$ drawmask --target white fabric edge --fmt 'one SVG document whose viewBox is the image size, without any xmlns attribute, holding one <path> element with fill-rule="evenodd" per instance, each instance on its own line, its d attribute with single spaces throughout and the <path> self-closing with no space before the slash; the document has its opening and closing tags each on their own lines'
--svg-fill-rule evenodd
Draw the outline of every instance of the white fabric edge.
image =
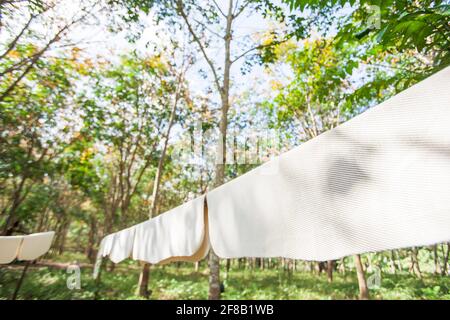
<svg viewBox="0 0 450 320">
<path fill-rule="evenodd" d="M 47 253 L 51 246 L 55 233 L 53 230 L 48 232 L 44 232 L 31 234 L 24 237 L 23 241 L 17 256 L 18 260 L 30 261 L 35 260 L 46 253 Z"/>
<path fill-rule="evenodd" d="M 205 208 L 206 195 L 200 195 L 200 196 L 172 209 L 153 218 L 133 226 L 108 235 L 103 238 L 100 243 L 94 268 L 93 277 L 97 278 L 103 257 L 107 257 L 114 263 L 119 263 L 128 258 L 139 261 L 155 264 L 163 264 L 175 261 L 187 261 L 191 262 L 191 257 L 196 257 L 196 261 L 202 260 L 207 256 L 210 247 L 208 235 L 208 225 L 207 221 L 208 217 L 204 212 Z M 190 251 L 183 255 L 169 255 L 161 257 L 155 260 L 153 259 L 141 259 L 134 254 L 136 228 L 143 224 L 151 222 L 156 222 L 160 219 L 165 218 L 166 215 L 176 211 L 187 204 L 201 201 L 202 221 L 202 225 L 201 232 L 196 241 L 197 245 Z M 197 260 L 196 253 L 203 248 L 204 250 L 201 255 Z"/>
<path fill-rule="evenodd" d="M 0 236 L 0 264 L 8 264 L 15 260 L 16 259 L 22 243 L 24 236 Z"/>
</svg>

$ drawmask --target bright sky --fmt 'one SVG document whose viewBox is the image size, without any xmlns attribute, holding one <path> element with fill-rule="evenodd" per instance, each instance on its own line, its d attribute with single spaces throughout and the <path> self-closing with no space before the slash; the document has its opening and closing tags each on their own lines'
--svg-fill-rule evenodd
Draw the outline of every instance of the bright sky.
<svg viewBox="0 0 450 320">
<path fill-rule="evenodd" d="M 144 54 L 152 54 L 152 47 L 146 44 L 154 44 L 158 47 L 167 42 L 169 38 L 174 36 L 166 32 L 163 25 L 157 27 L 153 21 L 153 11 L 146 17 L 142 16 L 142 21 L 146 26 L 139 40 L 134 45 L 127 40 L 127 35 L 135 33 L 139 30 L 130 30 L 130 26 L 124 26 L 125 31 L 109 30 L 112 15 L 110 10 L 99 11 L 100 5 L 94 9 L 88 9 L 94 16 L 89 21 L 89 25 L 79 24 L 71 29 L 69 36 L 71 42 L 77 44 L 83 51 L 84 56 L 94 59 L 98 56 L 102 56 L 112 61 L 117 60 L 120 54 L 136 49 Z M 252 13 L 244 12 L 235 22 L 234 27 L 232 52 L 235 57 L 253 45 L 251 39 L 260 39 L 264 32 L 278 27 L 273 23 L 265 19 L 258 13 Z M 258 89 L 261 94 L 267 91 L 269 85 L 268 75 L 261 66 L 255 65 L 248 74 L 242 74 L 240 70 L 245 59 L 242 59 L 232 67 L 232 93 L 235 95 L 249 90 L 253 92 Z M 59 25 L 58 21 L 69 19 L 80 12 L 80 8 L 92 5 L 92 0 L 55 0 L 56 5 L 53 14 L 53 21 L 45 25 L 36 24 L 35 28 L 49 35 L 53 34 Z M 194 93 L 205 92 L 207 88 L 212 86 L 212 79 L 205 79 L 200 76 L 199 70 L 201 69 L 210 73 L 209 69 L 196 46 L 190 46 L 199 52 L 197 62 L 188 75 L 191 89 Z M 219 41 L 210 45 L 208 52 L 218 66 L 223 65 L 223 41 Z M 228 0 L 219 0 L 218 2 L 225 13 L 228 7 Z M 177 36 L 183 43 L 188 41 L 185 33 L 180 32 Z M 278 69 L 282 76 L 289 76 L 289 69 Z M 210 26 L 214 32 L 223 33 L 215 26 Z M 6 33 L 1 33 L 0 40 L 4 40 Z M 27 20 L 23 16 L 21 23 Z M 222 17 L 222 26 L 226 23 Z M 116 15 L 115 20 L 120 20 Z M 283 5 L 287 11 L 287 6 Z"/>
<path fill-rule="evenodd" d="M 157 44 L 167 43 L 172 34 L 168 35 L 164 30 L 164 26 L 156 26 L 153 22 L 153 16 L 151 12 L 148 17 L 142 17 L 143 22 L 147 25 L 140 38 L 135 44 L 131 44 L 125 37 L 131 32 L 128 30 L 113 33 L 108 31 L 109 19 L 106 12 L 95 14 L 99 24 L 87 26 L 79 25 L 71 31 L 70 38 L 76 43 L 80 43 L 79 47 L 83 48 L 85 57 L 96 58 L 98 55 L 106 57 L 113 61 L 118 58 L 120 54 L 136 49 L 144 54 L 151 54 L 151 47 L 145 47 L 149 43 Z M 269 22 L 265 20 L 259 14 L 243 15 L 236 22 L 234 26 L 234 45 L 231 50 L 237 55 L 242 52 L 242 46 L 248 45 L 248 40 L 245 38 L 249 36 L 255 37 L 268 30 L 270 26 Z M 242 59 L 233 66 L 232 73 L 233 84 L 235 88 L 239 88 L 240 92 L 251 89 L 254 90 L 255 84 L 268 75 L 263 73 L 263 68 L 259 66 L 254 66 L 251 73 L 244 75 L 240 72 L 243 63 L 246 60 Z M 212 84 L 211 79 L 207 81 L 200 76 L 199 69 L 210 71 L 203 58 L 200 55 L 197 63 L 188 75 L 191 87 L 191 89 L 198 93 L 203 91 Z M 214 59 L 218 66 L 223 65 L 223 45 L 219 42 L 211 45 L 208 49 L 208 53 Z M 69 17 L 78 9 L 80 0 L 75 1 L 63 0 L 60 6 L 64 12 L 63 16 Z M 178 37 L 181 41 L 186 43 L 187 39 L 181 39 L 184 35 L 180 33 Z M 219 2 L 228 5 L 228 1 Z M 212 31 L 220 31 L 216 29 Z"/>
<path fill-rule="evenodd" d="M 89 10 L 93 15 L 88 24 L 79 24 L 72 28 L 68 37 L 68 43 L 73 43 L 83 50 L 83 56 L 94 60 L 98 57 L 102 57 L 114 62 L 118 60 L 121 54 L 134 50 L 150 55 L 154 53 L 151 44 L 160 49 L 163 45 L 168 43 L 168 39 L 175 35 L 167 33 L 167 29 L 162 25 L 158 26 L 154 23 L 153 11 L 147 16 L 142 16 L 142 21 L 145 26 L 142 35 L 136 43 L 130 43 L 126 36 L 137 32 L 138 30 L 130 30 L 130 26 L 125 26 L 124 31 L 109 30 L 111 19 L 111 10 L 100 11 L 98 7 Z M 279 66 L 275 75 L 269 75 L 262 66 L 254 65 L 249 73 L 243 75 L 240 70 L 245 60 L 241 58 L 232 68 L 232 79 L 231 102 L 245 92 L 252 92 L 251 99 L 248 103 L 253 104 L 267 99 L 272 92 L 271 87 L 271 81 L 274 77 L 278 80 L 286 80 L 290 75 L 289 69 Z M 237 56 L 254 45 L 253 41 L 261 38 L 264 32 L 277 27 L 274 23 L 265 19 L 258 13 L 250 13 L 245 12 L 235 21 L 232 48 L 232 55 Z M 61 21 L 70 19 L 75 15 L 79 14 L 80 8 L 92 3 L 88 0 L 64 0 L 55 2 L 56 6 L 51 15 L 54 19 L 48 24 L 35 24 L 36 29 L 49 36 L 55 33 Z M 211 77 L 203 78 L 199 71 L 203 70 L 210 75 L 210 69 L 201 55 L 195 43 L 189 47 L 197 52 L 198 59 L 196 63 L 187 75 L 192 92 L 197 95 L 205 94 L 210 87 L 212 93 L 216 92 Z M 223 63 L 223 40 L 216 42 L 212 42 L 207 51 L 219 68 Z M 176 36 L 182 44 L 188 42 L 187 32 L 179 32 Z M 223 0 L 218 2 L 222 7 L 222 11 L 227 12 L 228 1 Z M 213 32 L 222 33 L 218 26 L 210 26 Z M 239 111 L 239 105 L 233 104 L 234 110 Z M 219 95 L 213 94 L 216 103 Z M 225 22 L 223 17 L 220 25 L 224 26 Z M 26 17 L 22 17 L 22 22 L 26 21 Z M 5 32 L 0 38 L 5 37 Z"/>
</svg>

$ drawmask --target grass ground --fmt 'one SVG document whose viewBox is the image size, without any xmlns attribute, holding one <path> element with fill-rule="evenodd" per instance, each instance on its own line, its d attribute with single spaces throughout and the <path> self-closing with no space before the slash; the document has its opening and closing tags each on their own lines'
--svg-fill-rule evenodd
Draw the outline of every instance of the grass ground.
<svg viewBox="0 0 450 320">
<path fill-rule="evenodd" d="M 354 273 L 348 271 L 345 275 L 336 273 L 332 283 L 328 283 L 325 275 L 318 276 L 305 271 L 298 271 L 290 274 L 280 269 L 260 270 L 244 270 L 232 269 L 224 281 L 225 289 L 223 299 L 356 299 L 358 292 L 356 277 Z M 81 289 L 68 290 L 67 285 L 67 280 L 72 274 L 63 269 L 58 269 L 51 267 L 30 267 L 18 296 L 19 299 L 139 299 L 134 294 L 139 273 L 138 265 L 131 261 L 117 265 L 114 271 L 103 271 L 99 285 L 92 278 L 92 269 L 88 267 L 81 268 Z M 171 265 L 154 267 L 151 271 L 151 281 L 152 299 L 206 299 L 208 276 L 205 267 L 196 272 L 192 265 L 183 265 L 179 267 Z M 450 278 L 425 273 L 422 280 L 407 273 L 395 275 L 391 274 L 382 274 L 380 287 L 371 289 L 371 299 L 450 299 Z M 8 299 L 12 294 L 22 269 L 19 265 L 0 268 L 0 299 Z"/>
</svg>

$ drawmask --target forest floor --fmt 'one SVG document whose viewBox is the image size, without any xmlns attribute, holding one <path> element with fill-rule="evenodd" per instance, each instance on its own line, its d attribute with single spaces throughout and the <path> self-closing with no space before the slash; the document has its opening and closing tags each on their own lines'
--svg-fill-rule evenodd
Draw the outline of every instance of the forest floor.
<svg viewBox="0 0 450 320">
<path fill-rule="evenodd" d="M 356 299 L 358 292 L 356 276 L 352 271 L 345 274 L 335 272 L 333 282 L 328 284 L 326 274 L 319 275 L 304 271 L 295 271 L 290 273 L 281 269 L 248 270 L 232 268 L 224 281 L 225 291 L 222 299 Z M 117 265 L 113 271 L 103 270 L 99 284 L 92 277 L 92 268 L 82 264 L 80 281 L 81 289 L 68 289 L 67 282 L 73 280 L 74 272 L 70 273 L 63 264 L 52 266 L 30 266 L 17 299 L 138 299 L 135 293 L 139 272 L 138 264 L 132 260 Z M 208 276 L 205 263 L 196 273 L 192 264 L 181 264 L 181 266 L 172 265 L 152 267 L 150 285 L 152 292 L 151 299 L 207 299 Z M 406 272 L 402 274 L 382 274 L 380 285 L 370 290 L 372 299 L 450 299 L 450 277 L 426 274 L 420 279 Z M 0 268 L 0 299 L 10 299 L 21 273 L 22 265 L 10 265 Z M 73 261 L 72 257 L 65 256 L 65 261 Z M 225 279 L 225 271 L 221 275 Z M 61 261 L 60 256 L 56 260 Z"/>
</svg>

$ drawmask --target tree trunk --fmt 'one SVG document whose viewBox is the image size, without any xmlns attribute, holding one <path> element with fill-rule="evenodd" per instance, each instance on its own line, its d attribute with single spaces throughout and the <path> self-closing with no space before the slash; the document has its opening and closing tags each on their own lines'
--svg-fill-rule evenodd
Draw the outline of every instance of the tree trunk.
<svg viewBox="0 0 450 320">
<path fill-rule="evenodd" d="M 439 275 L 437 274 L 441 274 L 442 270 L 441 269 L 439 258 L 438 251 L 438 247 L 439 246 L 435 245 L 433 246 L 434 262 L 435 267 L 434 274 Z"/>
<path fill-rule="evenodd" d="M 148 289 L 149 275 L 150 264 L 148 263 L 143 263 L 143 265 L 139 278 L 138 286 L 136 294 L 139 296 L 144 297 L 148 299 L 150 295 L 150 293 Z"/>
<path fill-rule="evenodd" d="M 321 275 L 322 271 L 323 271 L 327 268 L 326 267 L 324 262 L 318 262 L 317 264 L 318 268 L 318 272 L 319 276 Z"/>
<path fill-rule="evenodd" d="M 399 269 L 396 262 L 395 251 L 396 250 L 391 250 L 391 256 L 390 254 L 391 260 L 391 269 L 393 274 L 396 274 Z"/>
<path fill-rule="evenodd" d="M 366 281 L 364 271 L 361 260 L 361 256 L 359 254 L 354 256 L 358 282 L 359 288 L 359 299 L 362 300 L 368 300 L 369 298 L 369 292 Z"/>
<path fill-rule="evenodd" d="M 333 272 L 334 264 L 334 260 L 328 260 L 327 263 L 327 275 L 328 281 L 330 284 L 333 280 Z"/>
<path fill-rule="evenodd" d="M 445 250 L 443 246 L 442 247 L 444 255 L 443 266 L 442 271 L 442 275 L 446 275 L 447 274 L 449 258 L 450 254 L 450 243 L 447 243 L 447 250 L 445 254 Z"/>
<path fill-rule="evenodd" d="M 417 247 L 413 247 L 411 250 L 411 265 L 410 269 L 416 274 L 419 279 L 422 279 L 422 276 L 418 259 L 418 249 Z"/>
<path fill-rule="evenodd" d="M 310 261 L 309 264 L 310 273 L 313 274 L 314 274 L 315 270 L 315 263 L 312 261 Z"/>
<path fill-rule="evenodd" d="M 88 259 L 91 263 L 95 262 L 96 255 L 94 250 L 95 240 L 95 235 L 97 230 L 96 225 L 96 219 L 93 217 L 91 217 L 90 222 L 90 228 L 88 238 L 88 246 L 86 251 L 86 255 Z"/>
<path fill-rule="evenodd" d="M 339 272 L 343 274 L 344 276 L 346 273 L 345 258 L 345 257 L 340 260 L 339 268 Z"/>
<path fill-rule="evenodd" d="M 95 281 L 94 300 L 98 300 L 100 296 L 101 286 L 101 280 L 103 268 L 105 267 L 105 264 L 100 264 L 98 271 L 97 277 L 95 280 Z"/>
<path fill-rule="evenodd" d="M 21 287 L 27 271 L 29 266 L 32 262 L 33 261 L 27 261 L 22 272 L 17 284 L 15 290 L 11 299 L 12 300 L 16 300 L 17 298 L 18 293 Z"/>
<path fill-rule="evenodd" d="M 16 212 L 24 197 L 22 194 L 23 189 L 27 178 L 25 175 L 21 180 L 17 188 L 14 192 L 12 198 L 12 203 L 10 208 L 7 214 L 7 218 L 4 225 L 3 234 L 4 236 L 8 236 L 12 234 L 14 230 L 13 231 L 13 227 L 16 222 L 17 217 L 16 216 Z"/>
<path fill-rule="evenodd" d="M 209 283 L 209 290 L 208 299 L 211 300 L 216 300 L 220 299 L 220 269 L 219 258 L 215 254 L 211 248 L 211 250 L 209 256 L 209 266 L 210 270 Z"/>
<path fill-rule="evenodd" d="M 43 232 L 44 223 L 46 220 L 46 218 L 48 210 L 48 204 L 49 206 L 48 202 L 46 206 L 44 209 L 41 214 L 39 218 L 39 222 L 38 225 L 36 229 L 36 233 Z"/>
<path fill-rule="evenodd" d="M 65 245 L 68 231 L 69 231 L 70 223 L 70 221 L 66 221 L 68 222 L 65 222 L 62 229 L 62 233 L 59 245 L 58 252 L 59 255 L 62 255 L 65 249 Z"/>
<path fill-rule="evenodd" d="M 231 52 L 230 48 L 232 36 L 231 29 L 233 18 L 233 1 L 229 0 L 229 4 L 227 18 L 227 23 L 225 31 L 224 43 L 225 47 L 224 74 L 222 88 L 217 88 L 220 92 L 222 105 L 221 108 L 220 131 L 219 144 L 217 149 L 218 153 L 217 155 L 215 173 L 215 187 L 221 186 L 224 182 L 226 157 L 226 143 L 228 119 L 227 118 L 229 107 L 229 90 L 230 86 Z M 209 258 L 210 275 L 209 282 L 209 300 L 216 300 L 220 299 L 220 270 L 219 259 L 211 247 Z"/>
<path fill-rule="evenodd" d="M 171 110 L 167 131 L 164 137 L 164 143 L 162 152 L 158 164 L 157 170 L 155 176 L 154 183 L 152 191 L 152 201 L 151 206 L 149 212 L 149 220 L 157 213 L 157 209 L 159 196 L 160 185 L 163 169 L 165 159 L 171 130 L 173 125 L 178 104 L 180 96 L 180 89 L 182 81 L 181 76 L 179 76 L 179 86 L 175 95 L 174 103 Z M 148 298 L 149 294 L 148 285 L 150 265 L 148 263 L 144 263 L 143 267 L 140 274 L 138 285 L 139 290 L 138 291 L 140 296 Z"/>
<path fill-rule="evenodd" d="M 238 16 L 233 14 L 233 0 L 228 0 L 228 10 L 226 16 L 226 25 L 223 39 L 224 41 L 224 63 L 223 68 L 219 69 L 215 67 L 213 60 L 209 57 L 204 45 L 202 43 L 200 37 L 196 32 L 195 28 L 190 23 L 189 18 L 184 10 L 183 1 L 179 0 L 176 3 L 176 8 L 178 13 L 184 20 L 193 39 L 198 45 L 200 50 L 211 69 L 216 87 L 221 99 L 220 136 L 218 142 L 216 165 L 215 170 L 215 181 L 214 186 L 217 187 L 224 183 L 225 168 L 227 125 L 227 117 L 229 106 L 230 72 L 232 63 L 231 58 L 232 24 L 233 20 Z M 219 259 L 211 248 L 209 256 L 210 277 L 209 280 L 209 299 L 220 299 L 220 270 Z M 218 71 L 223 70 L 223 78 L 219 76 Z"/>
</svg>

